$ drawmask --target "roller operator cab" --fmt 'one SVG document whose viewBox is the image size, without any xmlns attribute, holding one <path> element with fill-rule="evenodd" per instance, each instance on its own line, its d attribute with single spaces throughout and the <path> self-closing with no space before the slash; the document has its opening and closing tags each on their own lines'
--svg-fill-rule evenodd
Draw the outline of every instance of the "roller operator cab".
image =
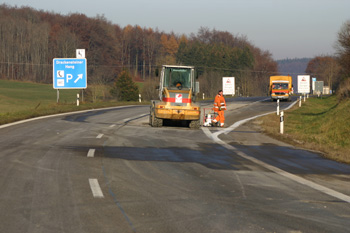
<svg viewBox="0 0 350 233">
<path fill-rule="evenodd" d="M 195 68 L 192 66 L 183 66 L 163 65 L 160 76 L 159 95 L 159 100 L 152 100 L 150 108 L 150 125 L 154 127 L 159 127 L 163 126 L 163 120 L 178 121 L 182 121 L 189 124 L 187 125 L 191 128 L 199 128 L 201 121 L 200 122 L 201 110 L 200 105 L 195 103 L 196 95 L 199 91 L 199 83 L 195 79 Z"/>
</svg>

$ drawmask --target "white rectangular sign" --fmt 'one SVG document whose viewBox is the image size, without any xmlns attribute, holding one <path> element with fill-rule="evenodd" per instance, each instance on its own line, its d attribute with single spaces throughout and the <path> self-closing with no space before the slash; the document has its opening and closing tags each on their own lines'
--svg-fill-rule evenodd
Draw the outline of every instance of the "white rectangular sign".
<svg viewBox="0 0 350 233">
<path fill-rule="evenodd" d="M 233 77 L 224 77 L 222 78 L 223 88 L 223 95 L 235 95 L 235 78 Z"/>
<path fill-rule="evenodd" d="M 85 49 L 76 49 L 76 58 L 85 58 Z"/>
<path fill-rule="evenodd" d="M 306 93 L 304 94 L 310 93 L 310 75 L 298 75 L 298 93 Z"/>
<path fill-rule="evenodd" d="M 315 89 L 315 85 L 316 79 L 314 76 L 312 79 L 312 91 L 316 90 Z"/>
<path fill-rule="evenodd" d="M 182 103 L 182 94 L 176 94 L 175 99 L 175 103 Z"/>
</svg>

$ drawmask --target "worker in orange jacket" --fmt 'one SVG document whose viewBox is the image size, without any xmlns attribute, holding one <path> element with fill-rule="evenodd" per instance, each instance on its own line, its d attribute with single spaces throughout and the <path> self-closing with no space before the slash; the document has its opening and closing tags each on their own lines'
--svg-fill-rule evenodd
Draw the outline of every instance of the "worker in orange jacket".
<svg viewBox="0 0 350 233">
<path fill-rule="evenodd" d="M 218 93 L 215 98 L 214 103 L 214 112 L 217 112 L 218 115 L 217 116 L 213 121 L 213 123 L 217 123 L 219 120 L 221 124 L 219 125 L 222 127 L 224 127 L 224 120 L 225 122 L 224 112 L 226 109 L 226 102 L 223 96 L 223 91 L 221 90 L 219 90 Z"/>
</svg>

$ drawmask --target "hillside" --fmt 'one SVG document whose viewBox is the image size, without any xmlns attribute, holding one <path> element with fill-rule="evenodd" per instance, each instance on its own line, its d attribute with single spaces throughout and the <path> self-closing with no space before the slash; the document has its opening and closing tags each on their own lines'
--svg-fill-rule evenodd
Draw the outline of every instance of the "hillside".
<svg viewBox="0 0 350 233">
<path fill-rule="evenodd" d="M 311 59 L 312 58 L 295 58 L 293 59 L 288 59 L 278 60 L 276 61 L 278 65 L 278 70 L 281 74 L 286 75 L 291 74 L 289 75 L 293 75 L 304 74 L 308 63 Z"/>
<path fill-rule="evenodd" d="M 312 58 L 296 58 L 292 59 L 288 59 L 278 60 L 276 61 L 278 65 L 278 70 L 281 75 L 291 75 L 293 79 L 294 86 L 294 90 L 297 90 L 297 75 L 300 75 L 305 74 L 305 71 L 307 67 L 308 63 L 311 59 Z"/>
<path fill-rule="evenodd" d="M 52 83 L 52 62 L 54 58 L 76 58 L 76 48 L 85 49 L 87 62 L 88 89 L 93 84 L 111 85 L 115 82 L 121 72 L 127 68 L 133 78 L 145 81 L 155 79 L 156 70 L 163 64 L 173 64 L 192 65 L 197 68 L 199 77 L 204 76 L 209 78 L 200 81 L 201 89 L 208 96 L 216 94 L 217 88 L 209 83 L 214 79 L 227 76 L 237 77 L 236 82 L 246 96 L 256 92 L 265 93 L 265 86 L 260 83 L 266 83 L 268 75 L 277 72 L 277 65 L 269 52 L 261 50 L 243 36 L 237 36 L 229 32 L 201 27 L 196 34 L 192 32 L 189 36 L 163 32 L 152 28 L 128 25 L 124 27 L 112 23 L 102 16 L 92 18 L 80 13 L 62 15 L 51 12 L 40 11 L 27 7 L 18 8 L 0 4 L 0 33 L 1 37 L 0 56 L 0 79 L 48 84 Z M 243 71 L 252 75 L 244 75 Z"/>
</svg>

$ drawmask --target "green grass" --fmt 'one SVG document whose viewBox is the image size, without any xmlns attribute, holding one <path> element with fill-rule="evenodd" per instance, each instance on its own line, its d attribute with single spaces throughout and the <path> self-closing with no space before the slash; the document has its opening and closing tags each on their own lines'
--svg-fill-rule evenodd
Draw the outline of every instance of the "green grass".
<svg viewBox="0 0 350 233">
<path fill-rule="evenodd" d="M 19 82 L 0 80 L 0 114 L 17 112 L 22 111 L 28 110 L 32 110 L 41 106 L 45 106 L 57 103 L 57 90 L 53 89 L 52 85 L 39 84 Z M 79 90 L 60 90 L 60 103 L 72 103 L 76 101 L 76 96 Z"/>
<path fill-rule="evenodd" d="M 281 139 L 289 143 L 309 149 L 323 152 L 324 157 L 346 163 L 350 163 L 350 100 L 339 102 L 335 96 L 319 98 L 309 98 L 306 102 L 302 102 L 302 106 L 300 109 L 297 103 L 291 110 L 285 112 L 285 126 L 284 135 L 279 134 L 279 117 L 273 114 L 260 118 L 264 121 L 262 125 L 266 133 L 276 138 Z"/>
<path fill-rule="evenodd" d="M 144 83 L 145 82 L 135 82 L 135 83 L 138 87 L 140 91 L 143 89 Z"/>
<path fill-rule="evenodd" d="M 80 98 L 80 106 L 76 106 L 76 102 L 77 94 L 81 92 L 81 90 L 59 90 L 59 103 L 57 103 L 57 90 L 53 89 L 52 85 L 46 84 L 39 84 L 31 83 L 0 80 L 0 125 L 24 119 L 32 118 L 34 117 L 59 113 L 106 107 L 117 106 L 129 104 L 140 104 L 137 102 L 124 102 L 108 101 L 92 103 L 82 102 L 82 98 Z"/>
</svg>

